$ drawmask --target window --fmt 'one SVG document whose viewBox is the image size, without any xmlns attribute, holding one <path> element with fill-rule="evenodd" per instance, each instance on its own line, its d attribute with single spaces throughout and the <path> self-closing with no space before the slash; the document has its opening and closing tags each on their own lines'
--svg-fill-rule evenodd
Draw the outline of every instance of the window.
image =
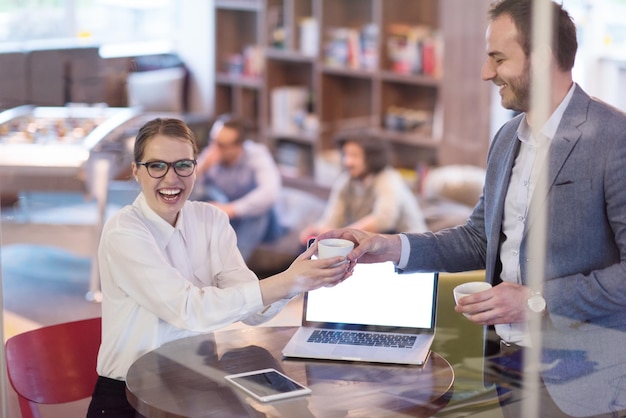
<svg viewBox="0 0 626 418">
<path fill-rule="evenodd" d="M 96 44 L 170 40 L 172 36 L 175 9 L 173 0 L 4 0 L 0 5 L 0 42 L 20 42 L 50 40 L 69 41 L 82 40 Z"/>
</svg>

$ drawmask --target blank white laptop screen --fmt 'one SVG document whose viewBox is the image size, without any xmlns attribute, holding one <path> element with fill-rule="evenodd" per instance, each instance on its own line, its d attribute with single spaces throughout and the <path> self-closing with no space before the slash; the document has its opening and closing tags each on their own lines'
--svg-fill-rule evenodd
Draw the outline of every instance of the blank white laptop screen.
<svg viewBox="0 0 626 418">
<path fill-rule="evenodd" d="M 392 262 L 371 264 L 356 264 L 353 276 L 336 286 L 329 288 L 321 288 L 307 293 L 304 322 L 353 324 L 386 327 L 403 327 L 429 329 L 434 327 L 435 315 L 434 305 L 436 292 L 436 275 L 432 273 L 396 273 Z"/>
<path fill-rule="evenodd" d="M 334 287 L 317 289 L 305 293 L 302 323 L 283 350 L 283 356 L 288 357 L 421 365 L 427 360 L 435 333 L 436 305 L 438 273 L 397 273 L 393 264 L 389 263 L 357 264 L 351 277 Z"/>
</svg>

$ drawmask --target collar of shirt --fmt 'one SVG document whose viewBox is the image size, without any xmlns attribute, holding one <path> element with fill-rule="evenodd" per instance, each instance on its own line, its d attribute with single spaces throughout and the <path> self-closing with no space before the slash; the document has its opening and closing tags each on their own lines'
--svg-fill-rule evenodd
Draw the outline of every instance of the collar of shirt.
<svg viewBox="0 0 626 418">
<path fill-rule="evenodd" d="M 550 142 L 555 136 L 564 114 L 564 113 L 570 102 L 577 84 L 573 82 L 567 94 L 563 100 L 551 115 L 540 131 L 540 135 L 534 135 L 531 128 L 528 123 L 525 114 L 518 128 L 517 134 L 521 142 L 530 145 L 541 146 Z"/>
<path fill-rule="evenodd" d="M 165 249 L 170 241 L 173 234 L 178 230 L 183 239 L 186 241 L 185 233 L 183 228 L 184 206 L 179 213 L 176 225 L 173 227 L 150 208 L 142 192 L 139 195 L 133 204 L 147 220 L 151 222 L 154 228 L 155 241 L 161 250 Z"/>
</svg>

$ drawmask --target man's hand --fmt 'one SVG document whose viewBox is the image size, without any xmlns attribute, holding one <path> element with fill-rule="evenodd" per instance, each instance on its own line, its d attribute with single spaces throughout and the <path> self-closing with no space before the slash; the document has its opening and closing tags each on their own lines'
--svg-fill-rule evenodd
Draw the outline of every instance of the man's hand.
<svg viewBox="0 0 626 418">
<path fill-rule="evenodd" d="M 504 282 L 487 290 L 480 292 L 461 298 L 455 308 L 456 312 L 468 314 L 468 319 L 476 323 L 486 325 L 504 324 L 522 322 L 527 321 L 527 300 L 530 293 L 527 287 L 517 284 Z"/>
<path fill-rule="evenodd" d="M 204 173 L 207 169 L 220 163 L 221 159 L 221 154 L 219 149 L 213 140 L 202 152 L 198 157 L 197 173 L 200 174 Z"/>
<path fill-rule="evenodd" d="M 338 238 L 347 239 L 355 243 L 355 247 L 347 256 L 351 263 L 361 262 L 364 263 L 374 263 L 378 262 L 391 261 L 397 264 L 399 261 L 401 253 L 401 241 L 399 235 L 393 235 L 377 234 L 355 229 L 346 229 L 332 230 L 324 233 L 317 237 L 317 241 L 328 238 Z"/>
</svg>

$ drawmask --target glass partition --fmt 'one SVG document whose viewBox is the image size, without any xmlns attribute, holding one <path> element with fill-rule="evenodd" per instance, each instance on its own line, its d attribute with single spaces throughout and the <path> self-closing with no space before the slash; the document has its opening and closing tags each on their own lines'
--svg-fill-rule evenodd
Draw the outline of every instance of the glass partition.
<svg viewBox="0 0 626 418">
<path fill-rule="evenodd" d="M 100 230 L 108 215 L 131 202 L 138 192 L 136 183 L 128 180 L 135 129 L 153 115 L 138 114 L 127 108 L 88 107 L 17 106 L 0 114 L 0 295 L 4 320 L 0 325 L 4 337 L 45 324 L 67 320 L 67 309 L 76 320 L 101 314 L 96 253 Z M 598 321 L 575 320 L 565 314 L 547 325 L 540 316 L 534 327 L 541 349 L 528 354 L 531 375 L 541 377 L 551 401 L 567 416 L 617 415 L 626 408 L 626 365 L 622 360 L 625 343 L 624 322 L 612 323 L 610 313 L 625 309 L 623 291 L 623 266 L 619 265 L 599 277 L 588 271 L 572 270 L 567 278 L 579 284 L 563 287 L 588 303 L 588 317 Z M 10 1 L 0 4 L 0 42 L 54 38 L 109 39 L 118 42 L 176 38 L 170 24 L 175 8 L 170 1 L 52 0 L 24 2 Z M 499 339 L 489 328 L 471 323 L 453 310 L 452 283 L 486 279 L 483 271 L 462 276 L 443 276 L 440 298 L 444 298 L 437 350 L 453 363 L 456 377 L 455 391 L 448 405 L 436 416 L 449 417 L 472 413 L 476 416 L 502 416 L 498 395 L 507 397 L 522 380 L 511 366 L 511 359 L 499 355 Z M 625 111 L 626 58 L 620 54 L 626 38 L 620 17 L 625 13 L 610 13 L 611 7 L 625 8 L 625 1 L 564 0 L 564 5 L 575 18 L 579 39 L 579 50 L 573 79 L 588 92 Z M 364 89 L 368 96 L 377 94 L 390 103 L 423 93 L 421 88 L 400 88 L 411 81 L 396 77 L 383 81 L 382 87 Z M 590 237 L 622 230 L 624 208 L 612 206 L 612 200 L 600 216 L 612 215 L 620 221 L 600 225 L 603 229 L 584 231 L 576 239 L 593 241 Z M 352 84 L 342 81 L 347 75 L 331 73 L 324 79 L 311 79 L 316 83 L 336 83 L 338 90 L 366 83 L 364 74 L 355 74 Z M 597 197 L 598 178 L 576 178 L 578 171 L 573 169 L 559 191 L 567 195 L 567 186 L 578 181 L 588 184 L 587 195 Z M 533 238 L 530 259 L 540 259 L 547 254 L 545 228 Z M 284 67 L 290 70 L 307 66 L 306 77 L 316 74 L 312 60 L 287 57 Z M 525 411 L 533 411 L 544 400 L 533 397 L 537 390 L 530 381 L 522 400 L 532 399 Z M 544 263 L 540 263 L 532 285 L 543 289 Z M 578 160 L 580 173 L 590 164 L 594 149 Z M 277 68 L 282 55 L 275 51 L 268 68 Z M 462 345 L 468 336 L 480 338 L 480 345 Z M 564 321 L 570 322 L 568 331 L 557 328 Z M 221 0 L 222 7 L 231 12 L 231 3 Z M 500 95 L 494 92 L 495 107 L 499 108 Z M 549 83 L 538 90 L 537 96 L 549 89 Z M 486 353 L 496 343 L 498 354 Z M 616 190 L 626 188 L 617 183 L 608 185 Z M 340 110 L 354 113 L 355 107 L 344 107 Z M 463 108 L 463 117 L 472 118 L 472 114 Z M 322 2 L 311 0 L 315 11 Z M 114 18 L 116 31 L 108 29 Z M 588 254 L 571 255 L 581 260 Z M 462 87 L 454 94 L 465 95 Z M 621 283 L 608 285 L 613 278 Z M 573 216 L 561 212 L 556 217 Z M 599 250 L 590 246 L 589 254 Z M 592 290 L 600 290 L 601 299 Z M 504 122 L 512 117 L 507 112 Z"/>
</svg>

